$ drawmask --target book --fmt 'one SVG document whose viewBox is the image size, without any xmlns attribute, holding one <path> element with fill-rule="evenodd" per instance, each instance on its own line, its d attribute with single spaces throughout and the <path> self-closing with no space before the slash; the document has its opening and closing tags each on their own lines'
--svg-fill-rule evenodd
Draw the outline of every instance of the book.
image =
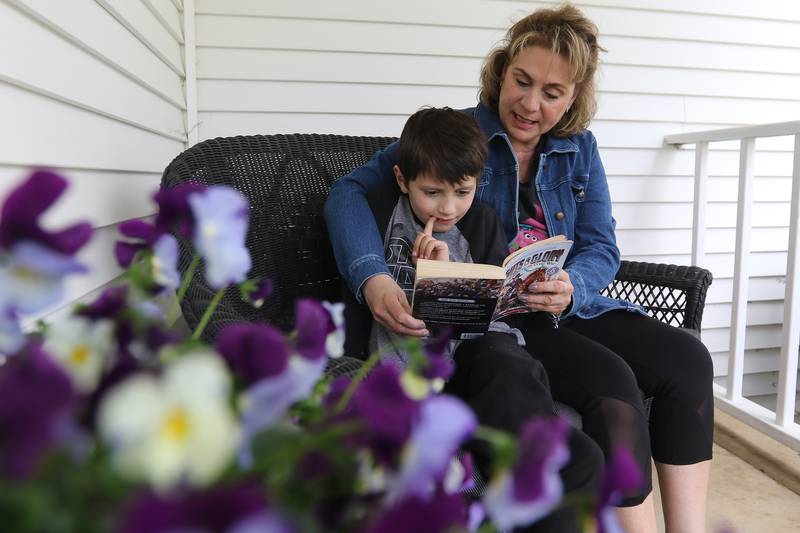
<svg viewBox="0 0 800 533">
<path fill-rule="evenodd" d="M 491 322 L 513 314 L 531 311 L 518 296 L 532 283 L 555 279 L 563 266 L 572 245 L 562 234 L 526 246 L 510 254 L 500 266 L 419 259 L 416 266 L 416 276 L 412 299 L 412 315 L 424 321 L 428 329 L 434 333 L 446 328 L 450 329 L 453 339 L 467 339 L 480 337 L 487 331 Z"/>
</svg>

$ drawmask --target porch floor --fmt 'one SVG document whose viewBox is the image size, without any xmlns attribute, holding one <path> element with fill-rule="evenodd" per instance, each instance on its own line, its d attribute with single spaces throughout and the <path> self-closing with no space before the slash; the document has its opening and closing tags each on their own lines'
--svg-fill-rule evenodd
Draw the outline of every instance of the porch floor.
<svg viewBox="0 0 800 533">
<path fill-rule="evenodd" d="M 728 446 L 738 452 L 741 458 L 719 444 L 731 445 L 726 439 L 718 438 L 714 444 L 707 523 L 707 532 L 718 533 L 725 525 L 737 533 L 800 533 L 800 495 L 786 486 L 798 487 L 797 472 L 800 472 L 800 455 L 771 439 L 765 437 L 759 440 L 760 449 L 749 453 L 739 446 Z M 715 414 L 717 418 L 717 436 L 732 431 L 740 435 L 755 431 L 729 416 L 717 410 Z M 757 451 L 771 458 L 782 469 L 782 485 L 761 470 L 763 464 L 754 456 Z M 661 504 L 656 484 L 656 511 L 661 517 Z M 659 532 L 664 532 L 664 526 L 660 523 Z"/>
</svg>

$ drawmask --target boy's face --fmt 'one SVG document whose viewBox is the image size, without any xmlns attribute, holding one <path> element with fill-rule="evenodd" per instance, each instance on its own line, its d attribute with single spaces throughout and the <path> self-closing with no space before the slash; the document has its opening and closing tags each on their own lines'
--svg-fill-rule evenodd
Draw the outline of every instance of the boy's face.
<svg viewBox="0 0 800 533">
<path fill-rule="evenodd" d="M 403 193 L 408 195 L 410 205 L 416 217 L 425 225 L 431 217 L 437 218 L 432 231 L 441 232 L 449 230 L 466 214 L 472 204 L 476 190 L 477 178 L 473 176 L 466 176 L 459 184 L 454 185 L 428 173 L 422 173 L 412 180 L 405 180 L 398 166 L 394 166 L 394 171 L 398 184 Z"/>
</svg>

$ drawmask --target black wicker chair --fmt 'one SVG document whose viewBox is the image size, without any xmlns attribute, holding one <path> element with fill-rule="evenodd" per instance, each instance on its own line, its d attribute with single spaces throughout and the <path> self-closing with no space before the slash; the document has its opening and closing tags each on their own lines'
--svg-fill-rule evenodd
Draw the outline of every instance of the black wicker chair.
<svg viewBox="0 0 800 533">
<path fill-rule="evenodd" d="M 252 277 L 267 277 L 275 281 L 275 290 L 263 309 L 255 309 L 241 300 L 237 290 L 229 289 L 203 334 L 203 340 L 211 342 L 226 324 L 239 321 L 266 321 L 287 330 L 292 327 L 295 299 L 307 296 L 333 301 L 340 300 L 340 281 L 326 232 L 322 209 L 331 184 L 339 177 L 367 161 L 371 155 L 395 139 L 387 137 L 357 137 L 333 135 L 296 134 L 220 138 L 200 142 L 175 158 L 164 171 L 161 186 L 170 187 L 186 181 L 230 185 L 242 191 L 249 201 L 251 213 L 247 242 L 253 261 Z M 703 268 L 623 261 L 613 283 L 602 292 L 608 296 L 625 299 L 643 306 L 656 318 L 666 323 L 687 329 L 699 335 L 706 292 L 712 280 L 711 273 Z M 194 277 L 182 305 L 183 315 L 189 327 L 195 328 L 215 293 L 206 284 L 201 272 Z M 186 241 L 180 241 L 180 269 L 184 273 L 192 258 L 192 250 Z"/>
<path fill-rule="evenodd" d="M 328 238 L 322 211 L 331 185 L 339 177 L 367 161 L 373 154 L 395 140 L 388 137 L 356 137 L 333 135 L 295 134 L 220 138 L 199 143 L 176 157 L 163 172 L 162 186 L 169 187 L 188 181 L 232 186 L 242 191 L 250 203 L 250 225 L 246 241 L 253 259 L 252 278 L 267 277 L 274 281 L 274 291 L 264 308 L 256 309 L 241 300 L 238 290 L 229 288 L 201 337 L 209 344 L 227 324 L 242 321 L 267 322 L 289 331 L 293 325 L 295 299 L 308 296 L 336 302 L 341 296 L 341 283 Z M 614 281 L 602 293 L 642 305 L 657 319 L 699 336 L 706 291 L 712 280 L 711 272 L 697 267 L 623 261 Z M 196 327 L 216 292 L 205 284 L 202 265 L 190 284 L 182 305 L 183 315 L 190 329 Z M 360 361 L 346 357 L 330 361 L 328 372 L 335 375 L 352 374 L 360 365 Z M 193 254 L 190 244 L 180 238 L 180 272 L 185 273 Z M 556 407 L 580 427 L 580 419 L 574 411 L 560 404 Z M 483 491 L 483 481 L 476 475 L 477 486 L 466 495 L 475 498 Z"/>
</svg>

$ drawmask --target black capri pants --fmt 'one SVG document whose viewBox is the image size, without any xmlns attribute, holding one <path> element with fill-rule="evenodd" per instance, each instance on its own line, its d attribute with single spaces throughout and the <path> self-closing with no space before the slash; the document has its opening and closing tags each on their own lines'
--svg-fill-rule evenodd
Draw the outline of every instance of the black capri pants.
<svg viewBox="0 0 800 533">
<path fill-rule="evenodd" d="M 505 333 L 490 332 L 481 338 L 462 342 L 454 353 L 455 371 L 445 386 L 444 392 L 458 396 L 472 408 L 481 424 L 517 434 L 525 422 L 535 417 L 551 416 L 555 413 L 547 376 L 542 364 L 532 358 L 524 348 L 518 345 L 516 337 Z M 581 431 L 570 431 L 569 442 L 570 461 L 560 471 L 565 493 L 593 493 L 598 487 L 604 462 L 602 451 L 594 441 Z M 583 531 L 576 509 L 568 506 L 557 510 L 543 520 L 525 528 L 518 528 L 515 532 L 538 533 L 578 533 Z M 478 442 L 470 448 L 478 468 L 487 480 L 491 469 L 491 455 L 487 447 Z"/>
<path fill-rule="evenodd" d="M 553 398 L 576 409 L 582 416 L 584 432 L 598 444 L 607 459 L 614 446 L 622 444 L 632 451 L 647 480 L 639 492 L 627 495 L 620 506 L 632 506 L 641 503 L 652 490 L 650 457 L 661 463 L 676 465 L 692 464 L 711 459 L 713 438 L 713 365 L 708 351 L 700 341 L 688 333 L 641 314 L 617 309 L 591 319 L 569 318 L 561 321 L 558 328 L 554 328 L 551 318 L 547 313 L 534 313 L 512 316 L 505 321 L 524 332 L 529 353 L 542 363 L 549 377 Z M 643 404 L 642 393 L 653 398 L 649 422 Z"/>
</svg>

